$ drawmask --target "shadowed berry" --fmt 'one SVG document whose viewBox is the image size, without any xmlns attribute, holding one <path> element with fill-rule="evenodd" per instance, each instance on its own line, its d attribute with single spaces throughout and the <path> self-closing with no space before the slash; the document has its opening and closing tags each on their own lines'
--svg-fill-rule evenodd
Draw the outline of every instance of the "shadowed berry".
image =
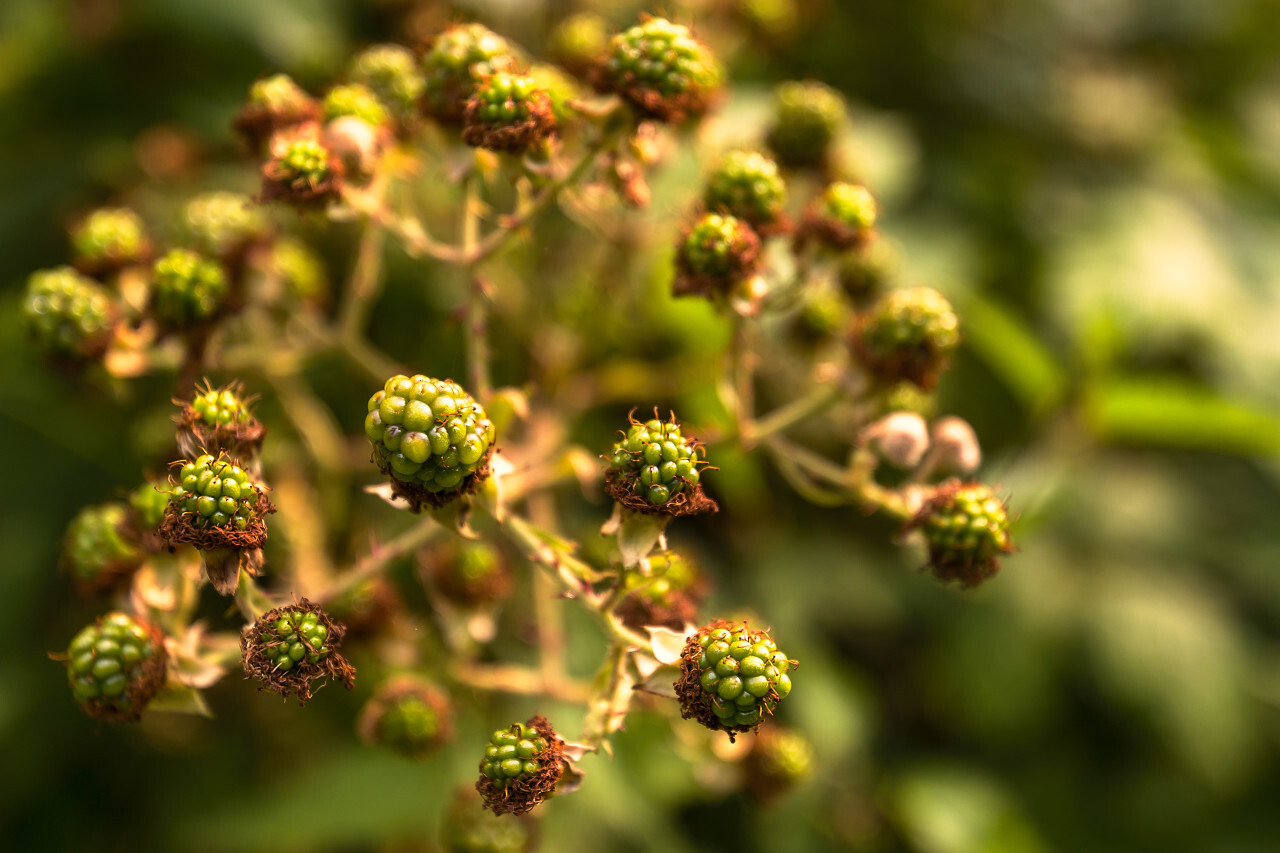
<svg viewBox="0 0 1280 853">
<path fill-rule="evenodd" d="M 477 85 L 483 80 L 494 74 L 514 71 L 518 58 L 514 48 L 504 39 L 477 22 L 454 26 L 438 36 L 421 62 L 427 86 L 422 98 L 423 112 L 443 122 L 458 124 Z"/>
<path fill-rule="evenodd" d="M 73 519 L 66 530 L 63 548 L 63 559 L 81 590 L 88 591 L 104 589 L 132 572 L 140 563 L 142 555 L 129 533 L 127 506 L 119 502 L 83 508 Z"/>
<path fill-rule="evenodd" d="M 278 238 L 272 245 L 268 263 L 270 272 L 282 286 L 283 295 L 288 301 L 305 302 L 321 306 L 328 301 L 330 288 L 326 266 L 319 254 L 305 242 L 293 236 L 286 235 Z"/>
<path fill-rule="evenodd" d="M 828 247 L 838 250 L 845 250 L 867 243 L 872 237 L 877 217 L 877 208 L 874 198 L 865 187 L 843 182 L 829 184 L 806 214 L 801 237 L 812 237 Z"/>
<path fill-rule="evenodd" d="M 263 208 L 246 195 L 227 191 L 214 191 L 195 196 L 185 206 L 181 222 L 182 231 L 193 247 L 210 256 L 226 259 L 238 257 L 251 245 L 266 240 L 271 230 L 271 223 Z"/>
<path fill-rule="evenodd" d="M 891 243 L 873 233 L 870 238 L 842 253 L 837 260 L 837 279 L 843 291 L 856 307 L 864 307 L 879 297 L 894 274 L 897 266 L 897 255 Z"/>
<path fill-rule="evenodd" d="M 425 88 L 425 80 L 412 51 L 400 45 L 392 44 L 378 44 L 365 49 L 355 56 L 349 66 L 348 76 L 352 82 L 366 87 L 403 122 L 406 117 L 412 113 Z"/>
<path fill-rule="evenodd" d="M 642 513 L 674 516 L 716 510 L 716 504 L 704 495 L 700 483 L 700 466 L 706 466 L 705 452 L 700 442 L 682 435 L 680 424 L 673 417 L 666 423 L 656 418 L 643 422 L 632 419 L 629 429 L 615 445 L 607 459 L 606 488 L 611 497 L 628 509 Z"/>
<path fill-rule="evenodd" d="M 498 73 L 480 82 L 468 102 L 464 116 L 463 139 L 467 144 L 496 151 L 523 153 L 536 147 L 554 133 L 556 126 L 550 96 L 539 88 L 532 76 Z"/>
<path fill-rule="evenodd" d="M 496 814 L 525 814 L 554 792 L 565 765 L 563 754 L 564 744 L 544 718 L 536 715 L 524 724 L 514 723 L 506 728 L 493 732 L 485 749 L 484 757 L 480 763 L 480 777 L 476 787 L 488 808 Z"/>
<path fill-rule="evenodd" d="M 735 151 L 727 153 L 707 179 L 703 194 L 703 202 L 709 210 L 730 215 L 745 221 L 760 230 L 775 228 L 785 223 L 786 186 L 773 160 L 757 152 L 745 151 Z"/>
<path fill-rule="evenodd" d="M 160 689 L 165 680 L 166 658 L 162 635 L 157 628 L 122 612 L 111 612 L 80 631 L 71 642 L 66 654 L 68 679 L 76 700 L 87 713 L 97 718 L 118 721 L 137 721 L 147 704 Z"/>
<path fill-rule="evenodd" d="M 929 550 L 929 568 L 940 581 L 956 581 L 963 587 L 974 587 L 994 576 L 999 570 L 1001 556 L 1014 550 L 1009 530 L 1009 520 L 1006 505 L 987 485 L 975 482 L 963 483 L 953 481 L 941 486 L 907 525 L 908 529 L 917 529 L 923 534 Z"/>
<path fill-rule="evenodd" d="M 457 792 L 451 800 L 443 816 L 440 841 L 446 853 L 532 853 L 538 846 L 537 820 L 528 814 L 517 816 L 509 815 L 497 816 L 487 810 L 483 801 L 470 786 Z"/>
<path fill-rule="evenodd" d="M 760 264 L 760 239 L 747 223 L 732 216 L 712 213 L 702 215 L 678 237 L 676 256 L 676 274 L 673 286 L 674 295 L 728 296 L 738 284 L 753 276 Z"/>
<path fill-rule="evenodd" d="M 959 345 L 959 321 L 949 302 L 935 290 L 927 288 L 913 288 L 889 292 L 869 309 L 861 314 L 855 326 L 854 349 L 863 365 L 883 384 L 906 379 L 926 390 L 935 388 L 940 374 L 948 366 L 951 355 Z"/>
<path fill-rule="evenodd" d="M 38 271 L 29 276 L 23 310 L 25 323 L 37 346 L 49 355 L 67 358 L 93 359 L 105 352 L 110 342 L 113 327 L 118 316 L 118 310 L 108 290 L 68 266 Z"/>
<path fill-rule="evenodd" d="M 150 481 L 136 487 L 129 495 L 129 505 L 133 513 L 135 526 L 142 532 L 154 532 L 161 523 L 169 500 L 169 484 L 165 481 Z"/>
<path fill-rule="evenodd" d="M 779 85 L 775 90 L 775 109 L 773 122 L 767 134 L 767 144 L 781 164 L 790 167 L 825 167 L 831 144 L 846 118 L 846 107 L 844 99 L 837 91 L 817 81 L 791 81 Z"/>
<path fill-rule="evenodd" d="M 692 561 L 673 551 L 649 556 L 646 560 L 647 573 L 627 572 L 625 585 L 631 591 L 617 608 L 618 617 L 629 627 L 640 630 L 648 626 L 661 626 L 680 631 L 688 624 L 696 621 L 698 605 L 704 594 L 706 585 L 700 571 Z"/>
<path fill-rule="evenodd" d="M 155 262 L 153 269 L 153 289 L 149 309 L 161 326 L 171 329 L 183 329 L 198 325 L 214 318 L 223 306 L 228 292 L 228 283 L 225 273 L 219 264 L 189 249 L 173 249 Z"/>
<path fill-rule="evenodd" d="M 719 90 L 723 74 L 721 67 L 709 48 L 691 34 L 688 28 L 663 18 L 651 18 L 612 37 L 607 53 L 593 73 L 593 84 L 601 91 L 618 93 L 644 115 L 665 122 L 676 123 L 705 114 Z"/>
<path fill-rule="evenodd" d="M 268 140 L 276 133 L 287 128 L 317 120 L 320 112 L 318 103 L 286 74 L 277 74 L 254 82 L 250 88 L 247 100 L 234 120 L 234 127 L 246 140 L 253 151 L 261 151 Z"/>
<path fill-rule="evenodd" d="M 76 266 L 89 272 L 104 272 L 148 260 L 151 248 L 142 220 L 134 211 L 124 208 L 104 208 L 91 212 L 71 233 L 71 242 Z"/>
<path fill-rule="evenodd" d="M 813 743 L 797 730 L 774 726 L 760 732 L 753 743 L 744 765 L 747 776 L 748 788 L 755 797 L 764 802 L 772 801 L 812 774 L 815 756 Z"/>
<path fill-rule="evenodd" d="M 362 739 L 367 743 L 379 746 L 409 758 L 420 759 L 426 758 L 452 737 L 451 710 L 447 697 L 441 690 L 431 684 L 412 677 L 404 676 L 392 679 L 380 686 L 362 710 L 357 726 Z"/>
</svg>

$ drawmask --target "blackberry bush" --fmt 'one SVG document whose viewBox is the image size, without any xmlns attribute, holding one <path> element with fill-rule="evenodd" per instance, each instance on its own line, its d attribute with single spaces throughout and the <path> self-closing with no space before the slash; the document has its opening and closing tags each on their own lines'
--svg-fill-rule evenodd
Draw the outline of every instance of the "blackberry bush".
<svg viewBox="0 0 1280 853">
<path fill-rule="evenodd" d="M 81 630 L 73 639 L 66 652 L 67 676 L 75 699 L 86 713 L 96 718 L 114 721 L 131 721 L 139 719 L 146 706 L 164 684 L 167 656 L 159 629 L 125 613 L 113 611 Z"/>
</svg>

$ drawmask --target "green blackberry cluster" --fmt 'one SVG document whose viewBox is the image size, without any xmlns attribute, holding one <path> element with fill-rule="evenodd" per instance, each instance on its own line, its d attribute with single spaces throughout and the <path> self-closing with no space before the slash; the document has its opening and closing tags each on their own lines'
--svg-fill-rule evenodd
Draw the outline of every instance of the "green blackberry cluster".
<svg viewBox="0 0 1280 853">
<path fill-rule="evenodd" d="M 291 184 L 298 184 L 310 187 L 315 187 L 332 177 L 334 167 L 330 152 L 318 139 L 302 137 L 286 141 L 274 159 L 281 180 Z"/>
<path fill-rule="evenodd" d="M 262 629 L 257 639 L 257 647 L 275 671 L 286 672 L 303 663 L 318 665 L 331 651 L 328 644 L 329 628 L 321 622 L 318 612 L 300 608 L 284 608 Z"/>
<path fill-rule="evenodd" d="M 424 112 L 442 121 L 456 123 L 461 120 L 468 101 L 481 81 L 495 74 L 514 71 L 518 58 L 514 48 L 504 39 L 479 23 L 466 23 L 449 28 L 436 39 L 422 61 L 426 84 L 422 100 Z"/>
<path fill-rule="evenodd" d="M 250 88 L 247 100 L 235 118 L 234 127 L 245 139 L 253 151 L 261 153 L 269 141 L 277 131 L 319 119 L 319 106 L 311 96 L 297 85 L 292 78 L 284 74 L 277 74 L 254 82 Z"/>
<path fill-rule="evenodd" d="M 745 221 L 758 228 L 778 225 L 785 218 L 786 186 L 773 160 L 757 152 L 749 151 L 734 151 L 725 155 L 716 168 L 707 178 L 702 201 L 709 210 L 727 214 Z"/>
<path fill-rule="evenodd" d="M 844 182 L 836 182 L 827 186 L 811 211 L 805 226 L 822 242 L 837 249 L 847 249 L 867 241 L 873 232 L 877 217 L 877 206 L 874 198 L 865 187 Z"/>
<path fill-rule="evenodd" d="M 449 738 L 451 731 L 446 700 L 434 687 L 414 681 L 389 683 L 371 699 L 360 722 L 367 740 L 404 756 L 419 759 L 427 756 Z"/>
<path fill-rule="evenodd" d="M 250 244 L 266 239 L 271 229 L 271 225 L 263 209 L 247 195 L 228 191 L 212 191 L 195 196 L 184 207 L 181 224 L 182 230 L 192 246 L 211 257 L 227 258 L 239 254 Z"/>
<path fill-rule="evenodd" d="M 507 728 L 493 732 L 485 751 L 485 757 L 480 766 L 481 773 L 495 785 L 502 788 L 521 778 L 531 779 L 541 772 L 542 765 L 539 760 L 548 750 L 548 740 L 537 730 L 525 724 L 514 723 Z"/>
<path fill-rule="evenodd" d="M 72 231 L 71 240 L 73 252 L 77 265 L 88 270 L 109 270 L 145 260 L 150 248 L 143 222 L 136 212 L 125 208 L 103 208 L 92 212 Z"/>
<path fill-rule="evenodd" d="M 227 528 L 242 531 L 247 530 L 255 517 L 261 495 L 260 489 L 243 469 L 228 459 L 205 454 L 192 461 L 185 461 L 180 468 L 178 484 L 171 495 L 170 502 L 190 525 L 198 529 Z"/>
<path fill-rule="evenodd" d="M 331 152 L 319 138 L 320 132 L 317 125 L 303 125 L 290 132 L 273 137 L 269 157 L 262 167 L 263 180 L 261 197 L 264 201 L 281 200 L 301 206 L 322 205 L 339 195 L 343 171 L 342 161 Z"/>
<path fill-rule="evenodd" d="M 755 273 L 760 261 L 760 238 L 747 223 L 732 216 L 715 213 L 707 213 L 700 216 L 679 238 L 676 256 L 676 274 L 673 286 L 675 294 L 722 295 Z"/>
<path fill-rule="evenodd" d="M 124 533 L 128 527 L 127 506 L 118 502 L 83 508 L 73 519 L 66 530 L 63 553 L 65 562 L 78 584 L 85 588 L 99 588 L 110 584 L 119 576 L 135 567 L 141 558 L 140 552 Z"/>
<path fill-rule="evenodd" d="M 751 628 L 747 625 L 717 620 L 692 635 L 688 641 L 682 658 L 681 677 L 675 686 L 684 717 L 697 719 L 709 728 L 734 733 L 752 730 L 772 714 L 777 704 L 789 695 L 792 685 L 788 672 L 795 664 L 777 646 L 766 631 Z"/>
<path fill-rule="evenodd" d="M 480 405 L 455 382 L 418 375 L 396 375 L 387 380 L 384 387 L 369 399 L 364 431 L 373 445 L 374 460 L 380 469 L 413 491 L 441 495 L 459 493 L 468 487 L 469 479 L 479 475 L 486 465 L 495 437 L 494 426 Z"/>
<path fill-rule="evenodd" d="M 533 147 L 549 136 L 556 127 L 550 97 L 539 88 L 532 76 L 497 73 L 482 81 L 477 85 L 465 111 L 463 138 L 468 144 L 493 150 L 521 153 Z"/>
<path fill-rule="evenodd" d="M 25 322 L 38 347 L 51 355 L 74 358 L 95 358 L 107 349 L 118 312 L 110 292 L 96 282 L 65 266 L 36 272 L 29 277 L 23 308 Z"/>
<path fill-rule="evenodd" d="M 627 587 L 637 589 L 635 594 L 655 603 L 666 603 L 673 593 L 681 593 L 690 588 L 697 578 L 697 570 L 691 562 L 677 553 L 668 551 L 648 557 L 649 577 L 634 572 L 627 575 Z"/>
<path fill-rule="evenodd" d="M 312 102 L 311 96 L 304 90 L 287 74 L 279 73 L 256 81 L 250 87 L 247 103 L 252 106 L 262 108 L 279 114 L 302 113 Z"/>
<path fill-rule="evenodd" d="M 647 557 L 648 573 L 628 572 L 624 579 L 629 593 L 618 606 L 616 612 L 622 623 L 639 631 L 650 626 L 663 626 L 680 632 L 686 625 L 697 620 L 698 602 L 702 596 L 699 571 L 691 561 L 674 552 L 665 552 Z"/>
<path fill-rule="evenodd" d="M 695 38 L 686 27 L 662 18 L 651 18 L 613 37 L 604 60 L 598 67 L 595 81 L 598 88 L 619 93 L 647 116 L 673 123 L 704 114 L 721 84 L 723 74 L 720 64 L 707 46 Z"/>
<path fill-rule="evenodd" d="M 150 310 L 164 327 L 178 329 L 193 326 L 212 319 L 223 305 L 228 293 L 228 283 L 224 272 L 219 264 L 190 249 L 173 249 L 155 262 L 153 269 L 153 287 Z"/>
<path fill-rule="evenodd" d="M 253 417 L 246 403 L 232 386 L 221 388 L 208 387 L 192 399 L 190 406 L 199 419 L 208 427 L 225 426 L 248 422 Z"/>
<path fill-rule="evenodd" d="M 999 570 L 999 557 L 1014 550 L 1009 529 L 1010 522 L 1005 504 L 985 483 L 947 483 L 927 502 L 909 525 L 921 531 L 928 545 L 930 556 L 929 567 L 941 581 L 955 580 L 965 587 L 975 586 L 992 577 Z"/>
<path fill-rule="evenodd" d="M 959 321 L 950 304 L 938 291 L 928 288 L 912 288 L 888 292 L 860 317 L 855 336 L 855 349 L 861 361 L 880 380 L 887 383 L 906 378 L 926 390 L 932 390 L 951 355 L 959 345 Z"/>
<path fill-rule="evenodd" d="M 129 494 L 128 503 L 133 512 L 135 522 L 139 530 L 145 532 L 154 532 L 162 522 L 166 508 L 169 502 L 169 483 L 162 481 L 144 482 Z"/>
<path fill-rule="evenodd" d="M 122 612 L 113 612 L 102 617 L 79 632 L 71 642 L 67 652 L 68 679 L 75 699 L 88 714 L 100 718 L 118 720 L 137 720 L 146 705 L 162 686 L 165 668 L 165 652 L 159 638 L 141 622 Z"/>
<path fill-rule="evenodd" d="M 386 105 L 401 118 L 409 114 L 415 107 L 425 88 L 425 80 L 412 51 L 400 45 L 392 44 L 378 44 L 367 48 L 355 56 L 349 66 L 348 76 L 353 83 L 362 85 L 372 92 L 381 103 Z"/>
<path fill-rule="evenodd" d="M 387 109 L 371 89 L 360 82 L 335 86 L 329 90 L 322 104 L 322 113 L 325 121 L 332 121 L 343 116 L 351 116 L 358 118 L 375 127 L 384 125 L 388 120 Z"/>
<path fill-rule="evenodd" d="M 826 164 L 830 147 L 846 118 L 847 112 L 844 99 L 837 91 L 817 81 L 789 81 L 775 88 L 775 109 L 773 123 L 767 133 L 767 144 L 782 165 L 793 167 L 820 167 Z"/>
<path fill-rule="evenodd" d="M 645 422 L 633 421 L 623 439 L 616 443 L 609 458 L 608 479 L 615 499 L 622 495 L 637 498 L 650 508 L 662 508 L 679 496 L 694 493 L 700 482 L 699 464 L 705 464 L 704 452 L 699 442 L 683 437 L 679 423 L 674 420 L 664 422 L 656 418 Z"/>
</svg>

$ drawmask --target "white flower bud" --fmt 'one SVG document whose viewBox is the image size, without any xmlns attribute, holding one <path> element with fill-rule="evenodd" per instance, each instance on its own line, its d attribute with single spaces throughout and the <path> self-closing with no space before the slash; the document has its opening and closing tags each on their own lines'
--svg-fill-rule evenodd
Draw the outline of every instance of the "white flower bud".
<svg viewBox="0 0 1280 853">
<path fill-rule="evenodd" d="M 932 427 L 932 439 L 938 467 L 945 471 L 963 474 L 970 474 L 980 466 L 982 457 L 979 441 L 972 427 L 962 418 L 954 416 L 947 416 L 937 420 Z"/>
<path fill-rule="evenodd" d="M 370 174 L 381 154 L 385 139 L 384 132 L 360 118 L 350 115 L 344 115 L 333 120 L 324 129 L 324 142 L 343 162 L 349 171 L 361 174 Z"/>
<path fill-rule="evenodd" d="M 929 445 L 928 428 L 923 418 L 915 412 L 894 412 L 871 424 L 863 433 L 863 440 L 885 460 L 896 467 L 905 469 L 912 468 L 919 464 Z"/>
</svg>

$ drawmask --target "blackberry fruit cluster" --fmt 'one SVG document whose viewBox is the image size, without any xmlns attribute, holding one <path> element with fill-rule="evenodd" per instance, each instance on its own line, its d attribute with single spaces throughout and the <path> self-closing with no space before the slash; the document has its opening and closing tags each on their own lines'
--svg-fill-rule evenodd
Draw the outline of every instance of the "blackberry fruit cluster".
<svg viewBox="0 0 1280 853">
<path fill-rule="evenodd" d="M 886 384 L 906 379 L 926 390 L 933 389 L 959 343 L 959 321 L 950 304 L 938 291 L 928 288 L 911 288 L 888 292 L 860 317 L 855 327 L 854 347 L 858 357 L 878 380 Z"/>
<path fill-rule="evenodd" d="M 864 186 L 842 182 L 829 184 L 805 216 L 804 235 L 813 237 L 823 244 L 837 250 L 845 250 L 867 243 L 873 235 L 877 216 L 877 206 L 874 198 Z"/>
<path fill-rule="evenodd" d="M 726 296 L 739 284 L 753 275 L 760 265 L 760 238 L 746 222 L 729 215 L 707 213 L 698 218 L 678 239 L 676 257 L 676 275 L 672 291 L 677 295 Z"/>
<path fill-rule="evenodd" d="M 606 488 L 611 496 L 626 508 L 647 514 L 682 515 L 715 509 L 715 505 L 701 491 L 699 466 L 706 464 L 705 453 L 699 441 L 683 436 L 680 424 L 673 418 L 666 423 L 656 418 L 643 422 L 633 420 L 623 438 L 617 442 L 608 458 L 609 466 L 606 472 Z"/>
<path fill-rule="evenodd" d="M 75 699 L 88 714 L 97 718 L 119 721 L 135 721 L 165 682 L 166 654 L 159 630 L 122 612 L 113 612 L 102 617 L 79 632 L 69 644 L 66 663 L 69 682 Z"/>
<path fill-rule="evenodd" d="M 318 125 L 306 125 L 288 133 L 276 136 L 271 141 L 269 157 L 262 167 L 262 197 L 264 201 L 281 200 L 302 206 L 315 206 L 325 204 L 339 195 L 343 172 L 342 162 L 320 141 Z"/>
<path fill-rule="evenodd" d="M 225 273 L 218 263 L 190 249 L 173 249 L 155 262 L 153 269 L 153 289 L 150 310 L 161 325 L 169 329 L 185 329 L 204 323 L 214 318 L 223 307 L 228 293 L 228 283 Z"/>
<path fill-rule="evenodd" d="M 301 705 L 312 697 L 312 683 L 325 678 L 343 682 L 349 691 L 354 687 L 355 669 L 337 650 L 346 631 L 321 608 L 303 598 L 298 604 L 273 609 L 262 615 L 242 634 L 241 641 L 243 663 L 246 674 L 259 680 L 264 688 L 285 696 L 296 694 Z"/>
<path fill-rule="evenodd" d="M 379 745 L 406 757 L 417 759 L 424 759 L 452 737 L 451 712 L 448 700 L 438 688 L 417 679 L 402 676 L 381 686 L 362 711 L 358 726 L 362 738 L 368 743 Z"/>
<path fill-rule="evenodd" d="M 143 556 L 131 537 L 127 506 L 123 504 L 111 503 L 83 508 L 69 524 L 64 539 L 63 558 L 79 587 L 85 591 L 100 589 L 110 586 L 136 568 Z"/>
<path fill-rule="evenodd" d="M 118 317 L 118 310 L 110 293 L 102 285 L 65 266 L 36 272 L 29 277 L 23 308 L 25 322 L 38 347 L 53 356 L 71 359 L 93 359 L 105 352 L 110 342 L 113 328 Z"/>
<path fill-rule="evenodd" d="M 76 265 L 89 272 L 106 272 L 125 266 L 145 261 L 150 254 L 150 244 L 142 220 L 134 211 L 124 208 L 103 208 L 92 212 L 72 231 L 71 242 Z"/>
<path fill-rule="evenodd" d="M 733 216 L 750 224 L 758 230 L 767 230 L 780 227 L 785 223 L 786 186 L 775 161 L 755 151 L 732 151 L 725 155 L 716 168 L 707 178 L 702 200 L 708 210 Z"/>
<path fill-rule="evenodd" d="M 775 108 L 773 124 L 767 133 L 767 144 L 778 160 L 783 166 L 825 168 L 828 163 L 830 147 L 846 118 L 847 112 L 843 97 L 833 89 L 817 81 L 791 81 L 779 85 L 775 90 Z"/>
<path fill-rule="evenodd" d="M 183 522 L 198 529 L 213 528 L 229 528 L 246 532 L 260 516 L 260 502 L 264 499 L 261 487 L 254 483 L 243 469 L 228 459 L 205 454 L 192 461 L 182 463 L 178 477 L 179 481 L 170 498 L 170 512 L 178 512 Z"/>
<path fill-rule="evenodd" d="M 184 209 L 181 224 L 183 232 L 192 245 L 209 256 L 224 259 L 234 259 L 240 257 L 250 245 L 267 240 L 271 230 L 271 225 L 263 210 L 248 195 L 226 191 L 215 191 L 197 195 L 188 202 Z"/>
<path fill-rule="evenodd" d="M 1001 556 L 1014 550 L 1010 533 L 1010 522 L 1005 504 L 986 484 L 954 482 L 942 485 L 908 524 L 908 528 L 921 530 L 929 549 L 929 568 L 937 578 L 943 581 L 956 581 L 963 587 L 973 587 L 994 576 L 999 570 Z"/>
<path fill-rule="evenodd" d="M 398 44 L 378 44 L 365 49 L 354 58 L 349 67 L 349 77 L 352 82 L 366 87 L 402 121 L 413 111 L 425 87 L 425 80 L 412 51 Z"/>
<path fill-rule="evenodd" d="M 496 814 L 525 814 L 553 792 L 564 768 L 563 742 L 543 717 L 535 716 L 523 724 L 515 723 L 492 734 L 479 767 L 481 775 L 476 785 L 488 808 Z"/>
<path fill-rule="evenodd" d="M 234 120 L 234 129 L 244 137 L 253 152 L 261 152 L 273 135 L 284 129 L 318 120 L 320 113 L 320 105 L 287 74 L 277 74 L 256 81 L 250 88 L 246 102 Z"/>
<path fill-rule="evenodd" d="M 797 664 L 783 653 L 765 630 L 751 628 L 746 624 L 716 620 L 689 637 L 681 659 L 681 676 L 674 686 L 681 705 L 682 717 L 696 719 L 709 729 L 727 731 L 732 737 L 737 733 L 755 730 L 790 692 L 792 686 L 788 671 Z"/>
<path fill-rule="evenodd" d="M 663 18 L 651 18 L 613 37 L 603 61 L 596 68 L 593 81 L 599 90 L 617 92 L 643 115 L 665 122 L 676 123 L 703 115 L 718 92 L 723 75 L 720 65 L 708 47 L 692 35 L 688 28 Z"/>
<path fill-rule="evenodd" d="M 424 112 L 440 121 L 455 124 L 461 121 L 468 102 L 480 82 L 495 74 L 514 72 L 518 59 L 515 50 L 507 41 L 479 23 L 469 23 L 455 26 L 447 30 L 436 39 L 422 61 L 426 84 L 422 100 Z"/>
<path fill-rule="evenodd" d="M 467 144 L 492 150 L 513 153 L 522 153 L 534 148 L 554 133 L 556 125 L 550 96 L 539 87 L 532 76 L 497 73 L 478 84 L 465 109 L 463 139 Z"/>
</svg>

